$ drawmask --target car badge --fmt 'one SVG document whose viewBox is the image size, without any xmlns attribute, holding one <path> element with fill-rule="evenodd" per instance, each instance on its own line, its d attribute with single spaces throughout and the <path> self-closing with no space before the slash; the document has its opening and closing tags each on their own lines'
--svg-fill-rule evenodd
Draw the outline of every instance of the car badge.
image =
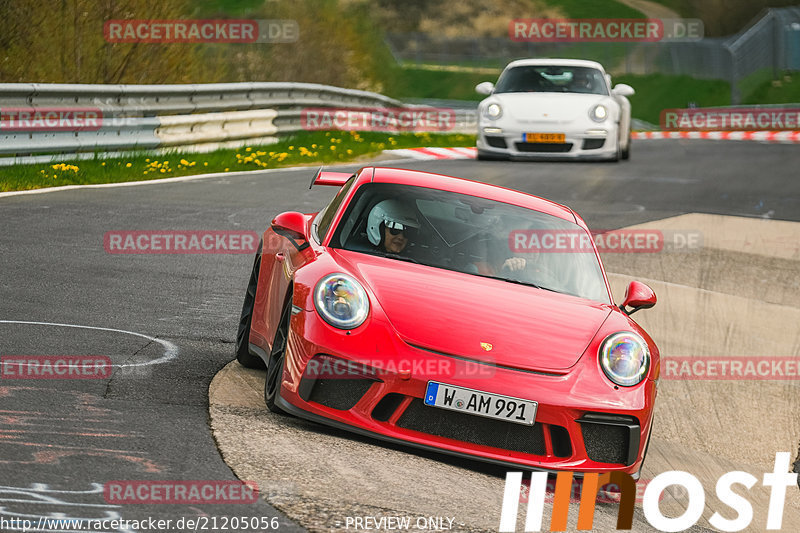
<svg viewBox="0 0 800 533">
<path fill-rule="evenodd" d="M 480 345 L 483 350 L 489 352 L 487 351 L 491 351 L 493 349 L 493 345 L 490 343 L 484 342 L 480 342 Z"/>
</svg>

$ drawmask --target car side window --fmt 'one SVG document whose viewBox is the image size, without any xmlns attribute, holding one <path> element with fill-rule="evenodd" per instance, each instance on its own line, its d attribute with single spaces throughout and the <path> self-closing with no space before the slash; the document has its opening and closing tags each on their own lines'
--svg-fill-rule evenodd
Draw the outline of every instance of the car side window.
<svg viewBox="0 0 800 533">
<path fill-rule="evenodd" d="M 334 217 L 347 193 L 355 181 L 355 174 L 349 178 L 349 179 L 342 187 L 337 194 L 325 209 L 320 218 L 317 227 L 317 231 L 320 241 L 324 240 L 325 237 Z"/>
</svg>

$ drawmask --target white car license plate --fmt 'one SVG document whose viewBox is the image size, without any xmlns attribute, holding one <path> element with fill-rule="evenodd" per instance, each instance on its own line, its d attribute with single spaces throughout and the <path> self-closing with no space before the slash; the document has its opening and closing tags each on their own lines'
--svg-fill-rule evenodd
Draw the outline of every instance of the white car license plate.
<svg viewBox="0 0 800 533">
<path fill-rule="evenodd" d="M 431 381 L 427 386 L 424 402 L 427 405 L 526 425 L 534 425 L 538 402 L 478 391 Z"/>
</svg>

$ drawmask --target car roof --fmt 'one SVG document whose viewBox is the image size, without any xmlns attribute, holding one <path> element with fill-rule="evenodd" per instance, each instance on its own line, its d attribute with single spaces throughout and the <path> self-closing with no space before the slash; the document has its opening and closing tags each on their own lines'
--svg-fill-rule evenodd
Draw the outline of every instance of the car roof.
<svg viewBox="0 0 800 533">
<path fill-rule="evenodd" d="M 532 58 L 528 59 L 522 59 L 513 61 L 506 66 L 506 69 L 521 66 L 541 66 L 545 65 L 585 67 L 595 68 L 605 73 L 603 66 L 599 63 L 594 61 L 574 59 L 542 58 Z"/>
<path fill-rule="evenodd" d="M 395 183 L 444 190 L 497 201 L 531 209 L 557 217 L 577 224 L 585 228 L 585 222 L 568 207 L 549 200 L 519 191 L 468 179 L 421 171 L 381 167 L 368 167 L 361 170 L 360 179 L 377 183 Z"/>
</svg>

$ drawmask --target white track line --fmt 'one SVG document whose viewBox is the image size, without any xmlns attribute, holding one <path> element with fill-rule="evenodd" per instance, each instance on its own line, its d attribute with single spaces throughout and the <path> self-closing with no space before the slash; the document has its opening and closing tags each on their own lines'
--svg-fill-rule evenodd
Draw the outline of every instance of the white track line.
<svg viewBox="0 0 800 533">
<path fill-rule="evenodd" d="M 23 195 L 39 194 L 79 189 L 96 189 L 166 184 L 213 178 L 228 177 L 246 177 L 265 172 L 281 172 L 301 170 L 306 169 L 313 170 L 320 165 L 304 165 L 302 166 L 247 171 L 212 173 L 159 179 L 101 184 L 73 185 L 16 191 L 0 192 L 0 198 Z M 375 165 L 368 165 L 357 162 L 348 162 L 332 165 L 324 165 L 325 168 L 332 168 L 352 166 L 380 166 L 387 164 L 407 162 L 407 158 L 377 161 Z"/>
<path fill-rule="evenodd" d="M 102 331 L 125 334 L 140 337 L 146 339 L 151 342 L 155 342 L 164 346 L 164 355 L 159 358 L 143 363 L 135 363 L 115 365 L 110 366 L 120 368 L 145 366 L 169 362 L 177 357 L 179 350 L 177 346 L 171 342 L 135 332 L 119 329 L 79 325 L 58 323 L 27 321 L 5 320 L 0 320 L 0 324 L 15 324 L 72 328 Z"/>
</svg>

